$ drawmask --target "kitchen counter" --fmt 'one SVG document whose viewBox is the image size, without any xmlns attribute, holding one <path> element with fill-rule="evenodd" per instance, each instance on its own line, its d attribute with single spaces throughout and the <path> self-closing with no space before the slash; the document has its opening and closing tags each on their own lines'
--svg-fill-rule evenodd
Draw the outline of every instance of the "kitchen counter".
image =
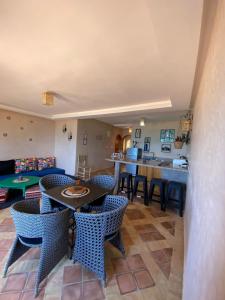
<svg viewBox="0 0 225 300">
<path fill-rule="evenodd" d="M 138 160 L 118 159 L 106 158 L 106 160 L 110 162 L 115 163 L 114 175 L 116 179 L 116 186 L 114 192 L 116 192 L 118 188 L 118 184 L 120 171 L 120 165 L 123 164 L 133 164 L 138 166 L 156 169 L 160 169 L 162 173 L 166 173 L 166 174 L 168 178 L 165 177 L 165 179 L 179 181 L 184 181 L 185 183 L 188 173 L 188 168 L 176 167 L 174 167 L 171 160 L 158 159 L 148 160 Z"/>
<path fill-rule="evenodd" d="M 140 166 L 155 168 L 162 169 L 174 170 L 182 172 L 188 173 L 188 168 L 176 167 L 173 166 L 172 162 L 164 160 L 151 160 L 143 161 L 142 159 L 140 160 L 136 160 L 120 159 L 116 159 L 106 158 L 106 160 L 114 163 L 125 164 L 134 164 Z"/>
</svg>

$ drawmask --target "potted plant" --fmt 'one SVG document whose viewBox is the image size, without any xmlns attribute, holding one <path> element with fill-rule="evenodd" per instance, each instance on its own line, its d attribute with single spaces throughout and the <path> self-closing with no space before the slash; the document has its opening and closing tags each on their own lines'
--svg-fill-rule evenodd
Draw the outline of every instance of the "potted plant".
<svg viewBox="0 0 225 300">
<path fill-rule="evenodd" d="M 185 139 L 185 136 L 183 135 L 181 136 L 177 136 L 174 142 L 174 145 L 175 149 L 182 149 Z"/>
</svg>

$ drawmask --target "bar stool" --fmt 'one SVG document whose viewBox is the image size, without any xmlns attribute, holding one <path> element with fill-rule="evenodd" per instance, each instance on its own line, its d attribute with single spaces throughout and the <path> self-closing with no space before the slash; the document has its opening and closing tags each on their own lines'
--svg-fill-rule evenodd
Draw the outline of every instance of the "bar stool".
<svg viewBox="0 0 225 300">
<path fill-rule="evenodd" d="M 133 203 L 133 183 L 132 174 L 128 172 L 121 172 L 119 175 L 119 179 L 117 195 L 120 191 L 123 191 L 125 187 L 127 192 L 125 192 L 127 195 L 129 200 L 130 199 Z M 131 200 L 130 197 L 130 193 L 131 195 Z M 125 186 L 125 182 L 126 182 L 126 186 Z"/>
<path fill-rule="evenodd" d="M 147 176 L 141 175 L 136 175 L 134 181 L 134 196 L 138 195 L 137 194 L 137 192 L 143 193 L 144 199 L 144 204 L 147 205 L 148 205 L 148 197 L 147 180 Z M 139 190 L 138 189 L 139 183 L 143 183 L 143 191 Z"/>
<path fill-rule="evenodd" d="M 160 202 L 161 206 L 161 210 L 165 210 L 165 192 L 167 181 L 167 180 L 160 178 L 152 178 L 150 183 L 149 196 L 149 201 L 153 201 Z M 160 191 L 160 196 L 159 196 L 155 194 L 154 195 L 154 191 L 156 186 L 158 186 Z M 156 196 L 160 198 L 159 201 L 158 201 L 154 199 L 153 200 L 153 196 Z"/>
<path fill-rule="evenodd" d="M 184 203 L 184 193 L 185 187 L 186 185 L 180 182 L 173 181 L 169 181 L 167 187 L 167 189 L 165 201 L 165 210 L 168 205 L 169 202 L 175 202 L 176 206 L 179 210 L 179 213 L 180 217 L 183 217 Z"/>
</svg>

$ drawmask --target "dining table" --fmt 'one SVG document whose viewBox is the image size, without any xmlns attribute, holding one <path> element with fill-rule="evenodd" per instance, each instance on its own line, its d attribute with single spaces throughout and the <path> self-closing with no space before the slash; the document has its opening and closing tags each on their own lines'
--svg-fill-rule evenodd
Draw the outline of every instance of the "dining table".
<svg viewBox="0 0 225 300">
<path fill-rule="evenodd" d="M 70 197 L 63 195 L 63 192 L 66 188 L 72 186 L 70 185 L 57 186 L 49 189 L 43 192 L 49 199 L 54 201 L 67 207 L 74 211 L 76 211 L 81 208 L 95 201 L 96 200 L 105 196 L 110 192 L 109 190 L 93 184 L 87 183 L 83 182 L 85 183 L 80 183 L 79 186 L 83 186 L 89 189 L 89 193 L 85 195 L 77 197 Z"/>
</svg>

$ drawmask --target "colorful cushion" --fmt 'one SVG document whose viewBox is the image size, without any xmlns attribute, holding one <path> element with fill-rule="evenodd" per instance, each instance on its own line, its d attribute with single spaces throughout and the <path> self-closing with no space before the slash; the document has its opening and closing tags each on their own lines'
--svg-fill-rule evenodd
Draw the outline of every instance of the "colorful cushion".
<svg viewBox="0 0 225 300">
<path fill-rule="evenodd" d="M 25 198 L 26 200 L 29 199 L 40 199 L 41 197 L 41 193 L 39 185 L 35 185 L 31 187 L 26 190 L 25 194 Z"/>
<path fill-rule="evenodd" d="M 37 169 L 40 171 L 44 169 L 49 168 L 55 167 L 55 157 L 53 156 L 54 157 L 38 158 L 37 163 Z"/>
<path fill-rule="evenodd" d="M 22 159 L 16 159 L 15 162 L 15 173 L 17 174 L 23 172 L 35 170 L 37 169 L 37 162 L 36 158 L 26 158 Z"/>
<path fill-rule="evenodd" d="M 8 189 L 6 188 L 0 188 L 0 202 L 5 202 L 7 200 L 8 194 Z"/>
</svg>

